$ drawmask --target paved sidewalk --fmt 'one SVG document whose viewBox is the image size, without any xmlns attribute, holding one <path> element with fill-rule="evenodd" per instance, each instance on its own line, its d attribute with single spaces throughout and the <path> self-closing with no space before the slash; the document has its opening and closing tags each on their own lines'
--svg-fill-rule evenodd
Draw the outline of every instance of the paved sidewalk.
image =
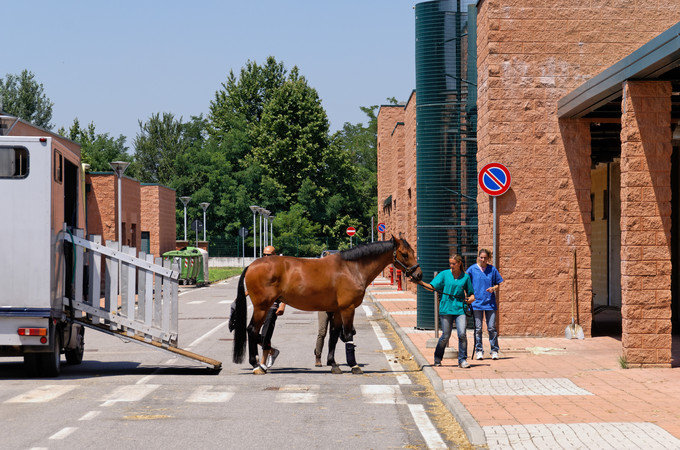
<svg viewBox="0 0 680 450">
<path fill-rule="evenodd" d="M 469 360 L 471 369 L 458 369 L 456 359 L 444 359 L 442 367 L 432 368 L 434 348 L 427 348 L 427 342 L 435 337 L 433 331 L 416 330 L 416 295 L 406 291 L 398 291 L 380 276 L 367 291 L 368 295 L 392 324 L 408 349 L 412 352 L 444 402 L 463 428 L 473 445 L 487 445 L 491 449 L 538 449 L 561 448 L 606 449 L 638 448 L 653 449 L 680 449 L 680 339 L 673 339 L 673 369 L 622 369 L 619 361 L 622 351 L 621 339 L 610 337 L 596 337 L 583 340 L 559 338 L 505 337 L 500 333 L 500 360 L 490 360 L 487 336 L 484 332 L 485 360 Z M 473 333 L 468 330 L 468 349 L 473 347 Z M 449 344 L 457 350 L 455 331 Z"/>
</svg>

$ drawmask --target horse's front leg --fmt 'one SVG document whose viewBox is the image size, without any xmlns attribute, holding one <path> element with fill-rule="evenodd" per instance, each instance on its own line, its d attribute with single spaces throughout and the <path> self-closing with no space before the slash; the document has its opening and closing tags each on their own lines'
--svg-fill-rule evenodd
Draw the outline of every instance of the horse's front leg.
<svg viewBox="0 0 680 450">
<path fill-rule="evenodd" d="M 342 320 L 342 325 L 343 341 L 345 342 L 346 358 L 347 363 L 353 374 L 363 374 L 362 370 L 356 362 L 355 351 L 355 347 L 353 339 L 355 332 L 353 324 L 354 314 L 354 308 L 349 308 L 341 312 Z"/>
</svg>

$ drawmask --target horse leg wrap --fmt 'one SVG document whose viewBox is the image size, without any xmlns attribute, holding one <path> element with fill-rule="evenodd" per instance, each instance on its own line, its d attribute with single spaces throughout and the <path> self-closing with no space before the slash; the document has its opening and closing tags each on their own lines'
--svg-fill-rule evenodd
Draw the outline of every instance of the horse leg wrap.
<svg viewBox="0 0 680 450">
<path fill-rule="evenodd" d="M 346 358 L 348 366 L 352 367 L 357 366 L 357 363 L 355 357 L 355 347 L 353 341 L 349 341 L 345 343 L 346 353 Z"/>
</svg>

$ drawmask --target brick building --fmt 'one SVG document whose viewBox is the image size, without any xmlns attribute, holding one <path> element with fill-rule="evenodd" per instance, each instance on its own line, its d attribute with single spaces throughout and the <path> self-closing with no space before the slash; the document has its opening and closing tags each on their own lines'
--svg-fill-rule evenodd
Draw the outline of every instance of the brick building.
<svg viewBox="0 0 680 450">
<path fill-rule="evenodd" d="M 477 69 L 477 168 L 493 161 L 509 168 L 513 178 L 511 190 L 498 198 L 497 265 L 505 279 L 499 300 L 499 329 L 503 335 L 561 336 L 571 319 L 574 255 L 576 251 L 579 320 L 587 336 L 609 332 L 606 323 L 613 317 L 622 336 L 623 355 L 632 366 L 670 366 L 673 331 L 680 332 L 680 264 L 676 264 L 680 249 L 679 212 L 680 180 L 680 106 L 680 2 L 553 2 L 480 0 L 475 6 Z M 490 196 L 478 191 L 478 246 L 491 248 L 493 239 Z M 387 130 L 409 120 L 387 112 L 379 115 L 379 130 Z M 396 209 L 407 199 L 395 191 L 390 216 L 401 217 Z M 386 135 L 378 154 L 398 154 L 400 150 L 388 148 Z M 383 211 L 384 191 L 379 190 L 379 211 Z"/>
<path fill-rule="evenodd" d="M 161 185 L 141 183 L 131 177 L 123 176 L 121 181 L 122 189 L 122 235 L 123 245 L 127 245 L 157 256 L 165 252 L 175 249 L 175 234 L 176 230 L 175 217 L 175 190 Z M 87 174 L 86 178 L 88 234 L 102 235 L 102 241 L 118 239 L 117 228 L 117 177 L 111 172 L 94 172 Z"/>
</svg>

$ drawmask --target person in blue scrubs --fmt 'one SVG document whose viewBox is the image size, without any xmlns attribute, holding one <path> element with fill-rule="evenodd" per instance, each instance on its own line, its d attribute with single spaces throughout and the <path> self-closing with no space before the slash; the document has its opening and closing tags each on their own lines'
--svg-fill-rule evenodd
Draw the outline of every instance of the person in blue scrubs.
<svg viewBox="0 0 680 450">
<path fill-rule="evenodd" d="M 475 340 L 474 358 L 477 360 L 483 360 L 483 351 L 482 338 L 483 322 L 486 317 L 487 330 L 489 337 L 491 359 L 495 360 L 499 359 L 498 333 L 496 329 L 496 315 L 497 311 L 496 292 L 498 291 L 500 283 L 504 281 L 497 269 L 489 263 L 491 258 L 491 252 L 487 249 L 481 248 L 478 253 L 478 263 L 469 267 L 466 272 L 471 278 L 475 296 L 475 300 L 472 304 L 475 326 L 475 330 L 474 334 Z"/>
<path fill-rule="evenodd" d="M 474 300 L 473 287 L 470 278 L 464 270 L 462 257 L 455 253 L 449 259 L 450 270 L 440 272 L 429 284 L 422 281 L 422 286 L 429 290 L 442 292 L 439 305 L 439 315 L 442 333 L 434 352 L 434 366 L 441 366 L 446 347 L 452 331 L 453 324 L 455 321 L 458 339 L 458 367 L 469 369 L 470 365 L 467 361 L 467 350 L 466 317 L 464 303 L 470 303 Z"/>
</svg>

